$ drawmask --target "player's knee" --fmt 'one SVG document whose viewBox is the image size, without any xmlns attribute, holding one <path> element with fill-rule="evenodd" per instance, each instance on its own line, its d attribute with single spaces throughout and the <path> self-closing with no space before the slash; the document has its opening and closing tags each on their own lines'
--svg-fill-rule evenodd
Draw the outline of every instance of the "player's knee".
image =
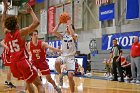
<svg viewBox="0 0 140 93">
<path fill-rule="evenodd" d="M 73 80 L 73 73 L 71 72 L 68 73 L 68 78 L 69 80 Z"/>
<path fill-rule="evenodd" d="M 56 59 L 55 65 L 57 66 L 61 65 L 61 60 L 60 59 Z"/>
<path fill-rule="evenodd" d="M 48 78 L 47 81 L 49 82 L 53 82 L 52 78 Z"/>
<path fill-rule="evenodd" d="M 45 89 L 42 84 L 40 91 L 40 93 L 45 93 Z"/>
</svg>

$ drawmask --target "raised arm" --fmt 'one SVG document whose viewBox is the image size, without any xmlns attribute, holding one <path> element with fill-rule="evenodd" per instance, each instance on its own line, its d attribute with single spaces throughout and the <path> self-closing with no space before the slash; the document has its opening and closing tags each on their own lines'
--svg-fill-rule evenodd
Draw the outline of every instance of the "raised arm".
<svg viewBox="0 0 140 93">
<path fill-rule="evenodd" d="M 55 27 L 53 30 L 52 34 L 56 36 L 60 39 L 62 39 L 62 35 L 58 32 L 57 32 L 59 27 L 61 23 L 59 22 Z"/>
<path fill-rule="evenodd" d="M 24 36 L 33 32 L 34 30 L 35 32 L 35 30 L 39 25 L 40 23 L 38 19 L 33 10 L 29 4 L 26 4 L 25 6 L 27 10 L 26 9 L 27 13 L 31 13 L 29 14 L 31 15 L 33 20 L 31 25 L 22 29 L 21 30 L 20 32 L 21 36 Z"/>
<path fill-rule="evenodd" d="M 77 41 L 77 37 L 79 37 L 74 33 L 74 29 L 73 29 L 71 20 L 68 20 L 67 23 L 67 27 L 70 32 L 70 35 L 73 37 L 74 41 Z"/>
<path fill-rule="evenodd" d="M 8 7 L 7 1 L 8 2 L 7 0 L 3 0 L 4 8 L 4 9 L 1 20 L 2 24 L 2 30 L 5 34 L 7 30 L 8 29 L 6 29 L 4 24 L 5 22 L 6 16 L 8 15 L 6 15 L 8 8 Z"/>
</svg>

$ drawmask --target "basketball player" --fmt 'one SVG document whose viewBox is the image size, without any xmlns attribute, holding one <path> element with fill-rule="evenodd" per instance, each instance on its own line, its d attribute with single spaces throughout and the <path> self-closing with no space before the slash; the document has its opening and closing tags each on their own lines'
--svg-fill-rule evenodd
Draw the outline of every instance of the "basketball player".
<svg viewBox="0 0 140 93">
<path fill-rule="evenodd" d="M 16 88 L 16 86 L 12 84 L 11 80 L 11 76 L 10 63 L 11 65 L 10 58 L 10 53 L 8 48 L 9 47 L 4 44 L 4 40 L 3 39 L 0 43 L 4 48 L 4 49 L 1 55 L 4 66 L 6 66 L 8 71 L 7 74 L 7 80 L 5 82 L 6 85 L 11 88 Z"/>
<path fill-rule="evenodd" d="M 10 16 L 5 19 L 5 21 L 2 21 L 2 28 L 5 33 L 5 37 L 4 42 L 8 47 L 10 52 L 10 61 L 11 63 L 10 68 L 12 73 L 14 77 L 20 80 L 22 80 L 26 81 L 26 86 L 29 92 L 30 93 L 35 93 L 35 92 L 32 86 L 32 83 L 34 83 L 37 88 L 39 93 L 45 93 L 45 90 L 41 83 L 41 81 L 39 77 L 38 76 L 36 69 L 31 64 L 28 60 L 26 55 L 25 42 L 25 36 L 33 32 L 36 27 L 38 27 L 39 23 L 39 21 L 32 9 L 30 5 L 28 4 L 25 5 L 25 7 L 28 14 L 29 12 L 32 17 L 33 21 L 31 25 L 27 27 L 20 29 L 18 29 L 18 22 L 16 17 L 14 16 Z M 4 4 L 4 10 L 6 10 L 8 9 L 7 0 L 3 0 Z M 5 14 L 7 13 L 5 12 L 4 12 Z M 4 19 L 4 16 L 3 17 Z"/>
<path fill-rule="evenodd" d="M 61 56 L 57 58 L 55 63 L 55 67 L 57 71 L 60 76 L 59 80 L 60 84 L 61 87 L 63 84 L 63 73 L 62 75 L 60 66 L 63 64 L 66 64 L 66 67 L 68 72 L 68 76 L 69 82 L 71 93 L 74 93 L 74 89 L 75 85 L 73 78 L 74 73 L 75 69 L 75 58 L 74 56 L 76 52 L 76 47 L 75 43 L 77 39 L 77 35 L 74 32 L 74 27 L 75 26 L 71 25 L 71 20 L 68 20 L 66 24 L 67 25 L 66 32 L 63 34 L 61 34 L 58 32 L 57 31 L 61 23 L 59 21 L 59 25 L 58 23 L 53 30 L 53 34 L 57 36 L 57 37 L 61 39 L 62 43 L 62 52 Z"/>
<path fill-rule="evenodd" d="M 58 93 L 62 93 L 60 88 L 56 86 L 56 85 L 53 79 L 51 78 L 50 71 L 48 64 L 46 60 L 46 48 L 48 48 L 56 52 L 61 52 L 61 50 L 56 48 L 51 47 L 49 44 L 40 40 L 38 40 L 38 32 L 36 29 L 34 32 L 30 34 L 31 40 L 28 44 L 27 47 L 28 45 L 28 49 L 31 56 L 31 61 L 34 66 L 38 69 L 40 70 L 41 74 L 46 76 L 47 81 L 52 84 L 54 88 Z"/>
</svg>

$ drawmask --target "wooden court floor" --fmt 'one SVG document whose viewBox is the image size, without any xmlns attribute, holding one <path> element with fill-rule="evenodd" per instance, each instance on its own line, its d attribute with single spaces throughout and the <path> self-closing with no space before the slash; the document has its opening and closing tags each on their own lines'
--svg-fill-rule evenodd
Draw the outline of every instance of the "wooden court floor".
<svg viewBox="0 0 140 93">
<path fill-rule="evenodd" d="M 76 92 L 74 93 L 140 93 L 140 85 L 125 83 L 114 82 L 105 80 L 100 80 L 85 78 L 75 77 L 74 79 L 76 83 L 75 86 L 76 84 L 75 88 Z M 12 77 L 12 82 L 18 87 L 15 89 L 11 89 L 7 88 L 4 84 L 4 82 L 6 79 L 6 71 L 4 70 L 0 70 L 0 93 L 29 93 L 23 89 L 25 89 L 24 84 L 24 82 L 23 81 L 19 81 L 13 78 Z M 47 93 L 55 93 L 57 92 L 53 89 L 52 85 L 50 85 L 46 80 L 44 76 L 42 82 L 45 88 L 46 92 Z M 68 80 L 66 76 L 64 78 L 64 84 L 62 88 L 62 93 L 70 93 L 68 82 Z M 53 74 L 52 77 L 58 85 L 58 76 Z"/>
</svg>

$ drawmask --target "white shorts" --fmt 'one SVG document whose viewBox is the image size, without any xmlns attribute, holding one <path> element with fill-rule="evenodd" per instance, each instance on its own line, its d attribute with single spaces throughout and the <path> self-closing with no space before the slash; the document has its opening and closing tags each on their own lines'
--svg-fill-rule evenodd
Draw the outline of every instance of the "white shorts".
<svg viewBox="0 0 140 93">
<path fill-rule="evenodd" d="M 75 71 L 75 57 L 74 56 L 70 56 L 64 57 L 65 56 L 61 56 L 57 58 L 60 59 L 62 63 L 62 64 L 66 64 L 66 67 L 67 71 Z"/>
</svg>

